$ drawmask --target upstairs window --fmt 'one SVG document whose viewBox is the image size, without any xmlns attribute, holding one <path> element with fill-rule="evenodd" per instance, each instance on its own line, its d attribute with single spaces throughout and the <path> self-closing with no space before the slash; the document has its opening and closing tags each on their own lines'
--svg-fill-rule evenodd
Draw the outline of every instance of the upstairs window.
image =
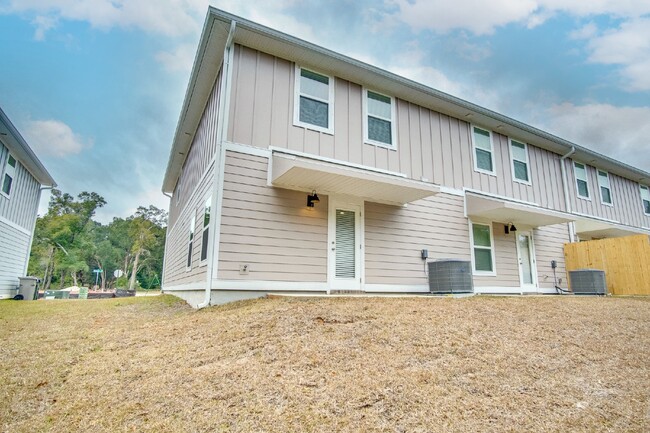
<svg viewBox="0 0 650 433">
<path fill-rule="evenodd" d="M 494 174 L 494 161 L 493 154 L 492 137 L 490 131 L 488 131 L 474 126 L 472 127 L 473 133 L 473 144 L 475 156 L 475 170 L 481 172 L 490 174 Z"/>
<path fill-rule="evenodd" d="M 333 105 L 334 95 L 332 82 L 333 80 L 329 77 L 303 68 L 297 67 L 296 74 L 296 94 L 294 116 L 294 123 L 300 126 L 332 134 L 333 132 Z"/>
<path fill-rule="evenodd" d="M 601 204 L 612 205 L 612 199 L 609 179 L 608 172 L 601 170 L 597 170 L 598 178 L 598 182 L 600 190 Z"/>
<path fill-rule="evenodd" d="M 513 179 L 516 181 L 528 184 L 530 184 L 530 180 L 528 159 L 527 144 L 510 139 L 512 163 Z"/>
<path fill-rule="evenodd" d="M 209 242 L 209 226 L 211 210 L 211 196 L 206 200 L 204 208 L 203 227 L 202 239 L 201 254 L 201 261 L 202 263 L 206 261 L 207 257 Z"/>
<path fill-rule="evenodd" d="M 482 224 L 472 224 L 472 236 L 474 265 L 474 272 L 481 274 L 490 274 L 494 273 L 493 249 L 492 234 L 491 226 Z"/>
<path fill-rule="evenodd" d="M 192 259 L 193 245 L 195 226 L 195 216 L 193 213 L 190 221 L 189 234 L 188 249 L 187 260 L 187 264 L 186 266 L 187 270 L 190 270 L 192 266 Z"/>
<path fill-rule="evenodd" d="M 6 162 L 5 167 L 2 183 L 2 193 L 8 197 L 11 195 L 12 188 L 15 175 L 16 166 L 17 162 L 13 156 L 10 153 Z"/>
<path fill-rule="evenodd" d="M 574 168 L 576 183 L 577 193 L 578 197 L 585 199 L 590 199 L 589 192 L 589 187 L 588 183 L 586 166 L 583 164 L 574 161 Z"/>
<path fill-rule="evenodd" d="M 644 212 L 646 215 L 650 215 L 650 189 L 649 187 L 644 185 L 640 185 L 640 189 L 642 201 L 642 205 Z"/>
<path fill-rule="evenodd" d="M 365 135 L 365 141 L 372 144 L 395 147 L 394 108 L 395 106 L 393 97 L 386 96 L 366 89 L 365 94 Z"/>
</svg>

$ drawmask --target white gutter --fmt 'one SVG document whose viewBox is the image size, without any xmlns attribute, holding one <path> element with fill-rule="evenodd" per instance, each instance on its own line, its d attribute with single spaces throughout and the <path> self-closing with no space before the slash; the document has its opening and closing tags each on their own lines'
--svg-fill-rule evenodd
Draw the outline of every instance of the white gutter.
<svg viewBox="0 0 650 433">
<path fill-rule="evenodd" d="M 565 159 L 569 157 L 574 154 L 576 150 L 575 146 L 572 146 L 571 150 L 560 158 L 561 170 L 562 181 L 566 212 L 568 213 L 572 213 L 570 203 L 568 188 L 568 181 L 566 177 Z M 569 222 L 569 237 L 571 243 L 575 242 L 575 226 L 573 222 Z"/>
<path fill-rule="evenodd" d="M 160 282 L 161 288 L 161 293 L 164 293 L 165 281 L 165 276 L 167 252 L 167 248 L 169 237 L 170 230 L 169 223 L 168 219 L 166 230 L 165 242 L 163 258 L 163 262 L 161 272 L 161 278 Z M 170 200 L 170 206 L 171 204 L 172 195 L 167 193 L 163 191 L 163 195 L 167 196 Z M 171 210 L 171 205 L 170 209 Z"/>
<path fill-rule="evenodd" d="M 225 160 L 225 144 L 227 136 L 228 115 L 232 74 L 233 40 L 237 22 L 232 19 L 224 53 L 221 78 L 219 109 L 217 116 L 217 132 L 216 136 L 218 146 L 214 166 L 212 197 L 212 204 L 210 224 L 207 264 L 207 277 L 204 300 L 196 306 L 199 310 L 210 305 L 213 278 L 215 274 L 215 269 L 218 265 L 220 233 L 223 181 L 223 175 Z"/>
</svg>

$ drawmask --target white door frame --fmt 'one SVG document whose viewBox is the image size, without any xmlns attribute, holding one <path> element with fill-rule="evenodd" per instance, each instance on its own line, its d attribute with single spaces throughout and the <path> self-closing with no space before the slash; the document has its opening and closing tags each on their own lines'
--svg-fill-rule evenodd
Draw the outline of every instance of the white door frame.
<svg viewBox="0 0 650 433">
<path fill-rule="evenodd" d="M 517 258 L 520 281 L 520 286 L 523 292 L 538 292 L 538 284 L 536 260 L 534 244 L 533 231 L 526 229 L 515 231 L 515 237 L 517 252 Z M 529 243 L 528 248 L 530 261 L 532 284 L 524 284 L 523 263 L 519 241 L 519 235 L 523 235 L 528 235 Z"/>
<path fill-rule="evenodd" d="M 364 220 L 364 202 L 362 198 L 350 196 L 336 195 L 330 195 L 328 198 L 328 231 L 327 254 L 327 278 L 328 294 L 333 290 L 364 290 L 365 282 L 364 231 L 365 233 Z M 355 226 L 355 263 L 356 277 L 351 281 L 342 281 L 336 278 L 335 273 L 336 259 L 335 254 L 336 225 L 336 215 L 335 213 L 337 209 L 356 211 Z"/>
</svg>

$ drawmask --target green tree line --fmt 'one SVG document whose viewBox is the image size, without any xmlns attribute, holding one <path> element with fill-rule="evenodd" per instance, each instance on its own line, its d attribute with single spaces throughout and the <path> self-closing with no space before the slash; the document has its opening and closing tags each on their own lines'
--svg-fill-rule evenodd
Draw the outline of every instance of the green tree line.
<svg viewBox="0 0 650 433">
<path fill-rule="evenodd" d="M 93 220 L 96 210 L 106 204 L 104 198 L 93 192 L 82 192 L 76 198 L 53 188 L 47 214 L 37 218 L 29 265 L 28 274 L 42 279 L 41 288 L 45 290 L 66 288 L 71 285 L 82 286 L 94 286 L 96 281 L 100 289 L 121 288 L 134 289 L 138 288 L 153 289 L 160 287 L 167 221 L 167 212 L 152 205 L 138 208 L 135 213 L 127 218 L 114 218 L 107 226 Z M 121 276 L 116 279 L 114 271 L 121 271 Z M 101 269 L 98 277 L 94 269 Z"/>
</svg>

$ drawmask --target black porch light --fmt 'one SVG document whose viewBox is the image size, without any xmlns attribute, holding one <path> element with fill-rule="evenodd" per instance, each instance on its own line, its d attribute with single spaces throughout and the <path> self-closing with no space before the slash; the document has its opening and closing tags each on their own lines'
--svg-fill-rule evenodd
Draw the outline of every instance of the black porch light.
<svg viewBox="0 0 650 433">
<path fill-rule="evenodd" d="M 314 207 L 314 203 L 319 202 L 320 202 L 320 200 L 315 190 L 311 194 L 307 196 L 307 207 Z"/>
</svg>

